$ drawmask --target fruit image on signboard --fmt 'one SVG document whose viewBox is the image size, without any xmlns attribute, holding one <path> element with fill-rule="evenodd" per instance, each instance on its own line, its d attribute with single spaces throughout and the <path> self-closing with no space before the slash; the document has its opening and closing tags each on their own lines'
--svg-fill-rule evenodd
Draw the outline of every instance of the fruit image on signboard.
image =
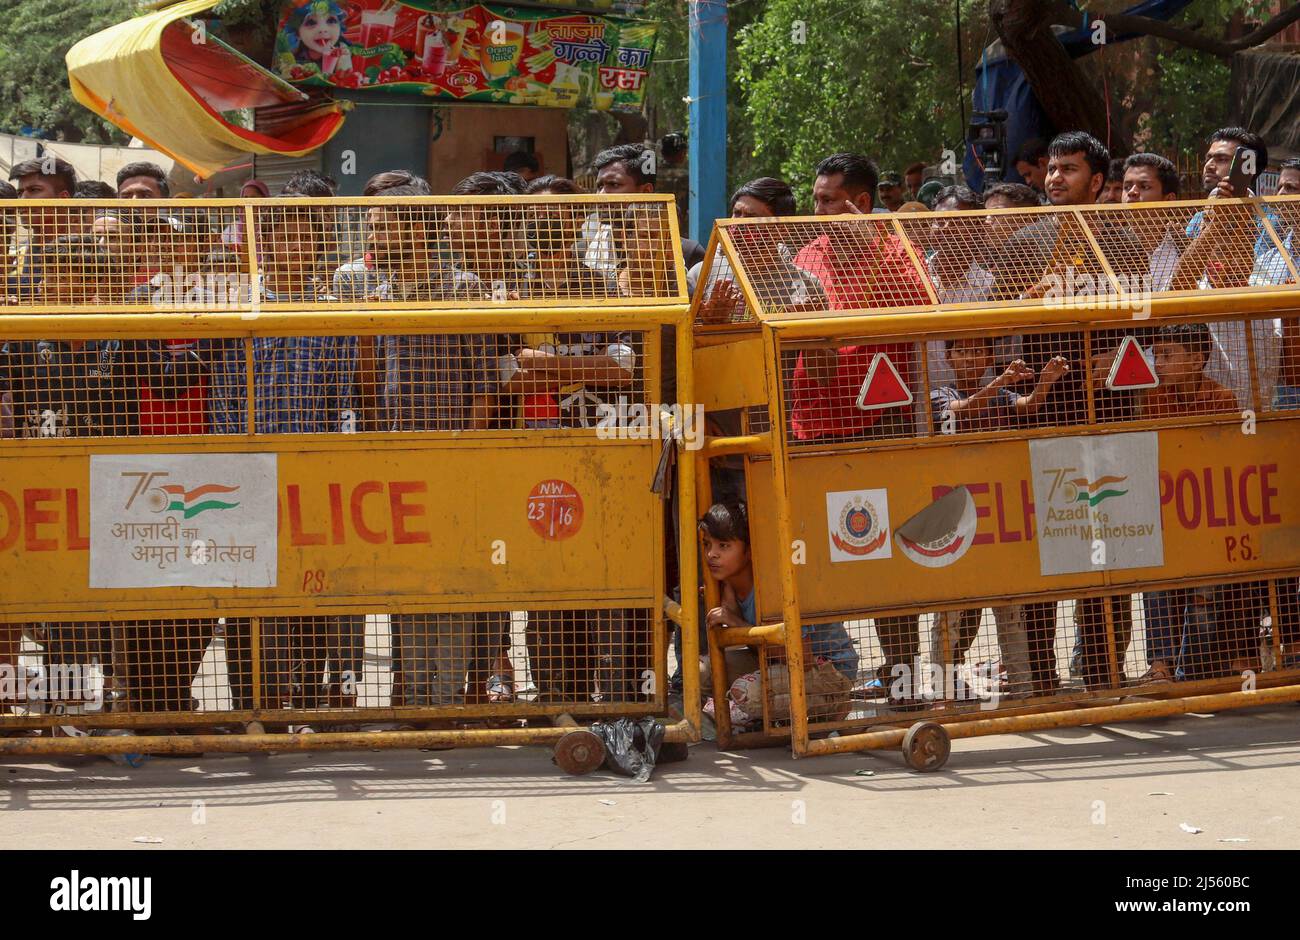
<svg viewBox="0 0 1300 940">
<path fill-rule="evenodd" d="M 609 15 L 476 4 L 432 3 L 428 0 L 353 0 L 341 3 L 334 0 L 290 1 L 283 6 L 272 68 L 293 84 L 353 89 L 366 88 L 485 103 L 573 107 L 583 95 L 598 110 L 641 111 L 659 24 Z"/>
</svg>

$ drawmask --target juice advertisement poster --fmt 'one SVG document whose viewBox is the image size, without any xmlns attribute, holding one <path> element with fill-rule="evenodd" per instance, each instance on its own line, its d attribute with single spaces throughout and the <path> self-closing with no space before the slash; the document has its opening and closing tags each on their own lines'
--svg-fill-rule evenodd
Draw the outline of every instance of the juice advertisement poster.
<svg viewBox="0 0 1300 940">
<path fill-rule="evenodd" d="M 372 0 L 288 2 L 285 6 L 277 34 L 274 71 L 294 84 L 353 89 L 372 88 L 471 102 L 570 107 L 584 96 L 598 110 L 640 111 L 657 34 L 657 23 L 604 15 L 477 5 L 454 9 L 444 0 Z"/>
</svg>

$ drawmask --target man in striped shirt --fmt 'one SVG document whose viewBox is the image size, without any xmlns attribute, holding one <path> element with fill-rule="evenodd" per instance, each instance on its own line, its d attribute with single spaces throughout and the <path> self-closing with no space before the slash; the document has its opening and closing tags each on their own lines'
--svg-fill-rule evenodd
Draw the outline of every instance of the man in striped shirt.
<svg viewBox="0 0 1300 940">
<path fill-rule="evenodd" d="M 491 335 L 444 332 L 381 337 L 378 347 L 377 427 L 393 431 L 459 431 L 489 428 L 497 390 L 497 340 Z M 478 275 L 448 262 L 440 230 L 449 223 L 429 206 L 392 204 L 367 209 L 368 255 L 375 271 L 367 299 L 410 303 L 450 301 L 482 296 L 488 289 Z M 500 631 L 500 614 L 463 613 L 394 614 L 391 619 L 395 660 L 400 676 L 401 691 L 393 703 L 429 707 L 463 703 L 466 674 L 473 660 L 482 657 L 486 638 Z M 389 188 L 379 195 L 398 200 L 427 195 L 427 188 L 410 183 Z M 353 278 L 336 276 L 336 286 Z"/>
<path fill-rule="evenodd" d="M 357 362 L 357 338 L 348 336 L 261 336 L 253 338 L 254 434 L 306 434 L 355 432 L 354 374 Z M 349 707 L 355 704 L 363 657 L 364 616 L 342 616 L 263 619 L 267 707 Z M 330 231 L 326 211 L 299 195 L 297 204 L 259 208 L 256 220 L 261 279 L 258 288 L 262 301 L 308 304 L 334 299 L 319 291 L 317 273 Z M 220 338 L 203 341 L 200 352 L 210 383 L 208 426 L 212 434 L 249 434 L 244 339 Z M 249 707 L 251 656 L 247 620 L 227 622 L 227 652 L 233 708 Z M 329 681 L 322 686 L 321 677 L 329 667 Z"/>
</svg>

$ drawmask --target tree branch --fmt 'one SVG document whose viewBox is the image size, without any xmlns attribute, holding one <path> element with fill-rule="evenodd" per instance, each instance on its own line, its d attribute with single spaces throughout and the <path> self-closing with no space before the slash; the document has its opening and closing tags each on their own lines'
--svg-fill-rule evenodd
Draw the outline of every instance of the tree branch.
<svg viewBox="0 0 1300 940">
<path fill-rule="evenodd" d="M 1183 46 L 1200 50 L 1228 59 L 1236 52 L 1259 45 L 1288 26 L 1300 20 L 1300 3 L 1296 3 L 1246 35 L 1234 40 L 1227 40 L 1217 37 L 1206 36 L 1194 30 L 1147 17 L 1128 15 L 1120 13 L 1098 14 L 1091 18 L 1091 22 L 1104 21 L 1108 32 L 1113 34 L 1138 33 L 1168 40 Z M 1052 7 L 1052 20 L 1064 24 L 1083 23 L 1080 13 L 1063 3 L 1053 2 Z"/>
</svg>

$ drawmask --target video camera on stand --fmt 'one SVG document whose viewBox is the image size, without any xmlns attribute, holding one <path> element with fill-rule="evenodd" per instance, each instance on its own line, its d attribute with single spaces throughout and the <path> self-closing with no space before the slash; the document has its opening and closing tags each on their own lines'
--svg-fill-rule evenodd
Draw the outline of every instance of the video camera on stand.
<svg viewBox="0 0 1300 940">
<path fill-rule="evenodd" d="M 975 157 L 983 167 L 984 187 L 1004 180 L 1008 159 L 1006 145 L 1006 123 L 1009 115 L 1003 108 L 991 111 L 973 111 L 971 121 L 968 126 L 968 141 Z"/>
</svg>

